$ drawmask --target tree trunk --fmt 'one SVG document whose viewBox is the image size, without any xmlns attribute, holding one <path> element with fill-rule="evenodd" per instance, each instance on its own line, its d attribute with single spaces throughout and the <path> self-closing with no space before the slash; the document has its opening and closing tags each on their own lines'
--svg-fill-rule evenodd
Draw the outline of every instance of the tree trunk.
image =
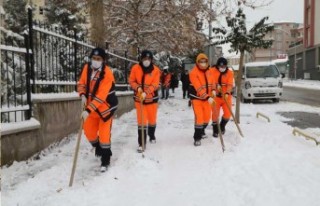
<svg viewBox="0 0 320 206">
<path fill-rule="evenodd" d="M 90 38 L 93 44 L 94 43 L 98 45 L 99 47 L 104 48 L 105 43 L 105 39 L 106 29 L 105 31 L 106 26 L 104 24 L 104 9 L 103 0 L 87 0 L 87 2 L 89 6 L 90 17 L 91 27 Z"/>
<path fill-rule="evenodd" d="M 244 51 L 240 51 L 240 59 L 239 68 L 237 76 L 236 84 L 237 86 L 237 91 L 236 108 L 236 112 L 235 116 L 237 123 L 240 123 L 240 106 L 241 92 L 241 88 L 242 80 L 243 70 L 244 56 Z"/>
</svg>

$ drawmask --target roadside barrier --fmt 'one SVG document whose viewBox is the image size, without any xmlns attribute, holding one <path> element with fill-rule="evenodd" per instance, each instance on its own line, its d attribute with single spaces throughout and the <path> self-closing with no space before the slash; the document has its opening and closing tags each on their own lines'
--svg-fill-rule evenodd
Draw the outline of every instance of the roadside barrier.
<svg viewBox="0 0 320 206">
<path fill-rule="evenodd" d="M 294 128 L 292 134 L 293 132 L 294 137 L 295 136 L 298 134 L 304 136 L 305 138 L 309 140 L 313 140 L 316 144 L 317 145 L 319 145 L 320 143 L 320 141 L 319 141 L 315 138 L 311 136 L 308 134 L 307 134 L 300 130 L 296 128 Z"/>
<path fill-rule="evenodd" d="M 269 121 L 267 122 L 270 122 L 270 118 L 267 116 L 259 112 L 256 113 L 256 118 L 260 117 L 259 116 L 263 117 Z"/>
</svg>

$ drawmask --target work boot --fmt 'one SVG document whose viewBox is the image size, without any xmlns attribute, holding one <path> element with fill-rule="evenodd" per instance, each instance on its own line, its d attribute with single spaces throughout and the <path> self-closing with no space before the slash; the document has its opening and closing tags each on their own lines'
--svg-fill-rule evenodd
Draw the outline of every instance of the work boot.
<svg viewBox="0 0 320 206">
<path fill-rule="evenodd" d="M 213 130 L 213 137 L 217 138 L 218 136 L 219 131 L 218 128 L 217 122 L 212 122 Z"/>
<path fill-rule="evenodd" d="M 157 126 L 148 126 L 148 134 L 150 143 L 154 143 L 152 144 L 156 143 L 155 131 L 156 127 Z"/>
<path fill-rule="evenodd" d="M 108 169 L 107 168 L 110 164 L 110 158 L 112 155 L 111 149 L 109 148 L 102 148 L 101 151 L 102 151 L 101 154 L 101 167 L 100 171 L 103 172 L 104 172 Z"/>
<path fill-rule="evenodd" d="M 202 139 L 203 139 L 208 137 L 205 132 L 205 130 L 208 124 L 204 124 L 202 131 Z"/>
<path fill-rule="evenodd" d="M 141 130 L 142 130 L 140 126 L 138 128 L 138 142 L 139 146 L 143 147 L 142 146 L 142 137 Z M 145 127 L 144 128 L 143 132 L 144 134 L 144 146 L 143 151 L 146 147 L 147 131 Z"/>
<path fill-rule="evenodd" d="M 201 146 L 201 141 L 199 140 L 195 141 L 194 142 L 194 146 Z"/>
<path fill-rule="evenodd" d="M 201 141 L 203 129 L 201 128 L 195 128 L 194 137 L 194 144 L 195 146 L 199 146 L 201 145 Z"/>
<path fill-rule="evenodd" d="M 138 153 L 140 153 L 144 152 L 144 148 L 143 150 L 142 146 L 139 146 L 137 150 Z"/>
<path fill-rule="evenodd" d="M 100 145 L 99 141 L 91 144 L 93 145 L 91 146 L 95 147 L 95 156 L 97 157 L 101 157 L 102 149 Z"/>
<path fill-rule="evenodd" d="M 220 123 L 220 127 L 222 135 L 223 134 L 225 134 L 225 127 L 229 120 L 230 119 L 225 119 L 223 117 Z"/>
</svg>

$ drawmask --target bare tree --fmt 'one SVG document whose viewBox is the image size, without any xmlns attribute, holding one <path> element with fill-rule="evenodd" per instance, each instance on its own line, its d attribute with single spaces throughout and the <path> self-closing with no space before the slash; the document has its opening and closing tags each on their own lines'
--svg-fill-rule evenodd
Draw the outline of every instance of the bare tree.
<svg viewBox="0 0 320 206">
<path fill-rule="evenodd" d="M 147 48 L 153 50 L 162 51 L 160 50 L 169 51 L 181 55 L 187 55 L 196 51 L 201 51 L 205 43 L 209 41 L 208 37 L 202 32 L 206 27 L 197 28 L 198 21 L 210 22 L 220 15 L 229 15 L 240 4 L 253 8 L 263 6 L 269 3 L 265 0 L 219 0 L 215 1 L 209 0 L 87 0 L 90 15 L 91 29 L 91 40 L 99 45 L 103 45 L 106 41 L 110 42 L 110 47 L 120 50 L 127 50 L 131 56 L 137 56 L 139 49 Z M 210 9 L 209 3 L 212 3 L 214 9 Z"/>
<path fill-rule="evenodd" d="M 107 37 L 109 41 L 115 43 L 114 47 L 118 46 L 119 47 L 129 49 L 133 55 L 137 54 L 138 48 L 147 48 L 155 50 L 166 50 L 181 54 L 187 53 L 189 51 L 193 48 L 202 48 L 206 38 L 204 34 L 196 30 L 196 19 L 199 11 L 204 4 L 204 0 L 196 0 L 192 1 L 180 0 L 173 1 L 173 0 L 130 0 L 126 1 L 110 1 L 105 4 L 107 11 L 106 23 L 107 25 Z"/>
<path fill-rule="evenodd" d="M 87 4 L 89 8 L 89 12 L 91 27 L 90 35 L 91 41 L 97 44 L 97 46 L 104 47 L 104 46 L 106 39 L 105 40 L 106 35 L 106 31 L 104 19 L 104 10 L 105 12 L 104 5 L 104 1 L 102 0 L 87 0 Z"/>
<path fill-rule="evenodd" d="M 274 29 L 273 25 L 267 24 L 265 22 L 269 17 L 264 17 L 258 22 L 250 29 L 248 31 L 246 24 L 246 17 L 244 13 L 242 8 L 239 8 L 236 15 L 233 17 L 226 17 L 227 24 L 230 29 L 222 28 L 214 28 L 213 31 L 218 34 L 219 33 L 223 34 L 226 38 L 221 41 L 215 43 L 220 44 L 231 43 L 231 51 L 240 52 L 240 56 L 239 71 L 237 75 L 236 86 L 237 84 L 237 90 L 236 113 L 236 121 L 240 124 L 240 108 L 241 88 L 242 74 L 242 70 L 244 59 L 244 55 L 245 51 L 250 53 L 253 49 L 258 48 L 269 48 L 272 44 L 272 40 L 265 40 L 265 35 Z"/>
</svg>

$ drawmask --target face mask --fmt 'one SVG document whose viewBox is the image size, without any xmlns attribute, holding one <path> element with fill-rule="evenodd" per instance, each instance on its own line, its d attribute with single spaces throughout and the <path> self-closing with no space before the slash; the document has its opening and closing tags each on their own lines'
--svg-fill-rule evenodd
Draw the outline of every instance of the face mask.
<svg viewBox="0 0 320 206">
<path fill-rule="evenodd" d="M 99 61 L 93 60 L 92 59 L 91 64 L 94 69 L 99 69 L 102 65 L 102 61 Z"/>
<path fill-rule="evenodd" d="M 207 68 L 207 63 L 199 63 L 199 65 L 203 68 Z"/>
<path fill-rule="evenodd" d="M 143 61 L 143 66 L 145 67 L 149 67 L 151 63 L 151 61 L 150 60 L 147 60 Z"/>
<path fill-rule="evenodd" d="M 219 71 L 221 72 L 225 72 L 226 68 L 219 67 Z"/>
</svg>

